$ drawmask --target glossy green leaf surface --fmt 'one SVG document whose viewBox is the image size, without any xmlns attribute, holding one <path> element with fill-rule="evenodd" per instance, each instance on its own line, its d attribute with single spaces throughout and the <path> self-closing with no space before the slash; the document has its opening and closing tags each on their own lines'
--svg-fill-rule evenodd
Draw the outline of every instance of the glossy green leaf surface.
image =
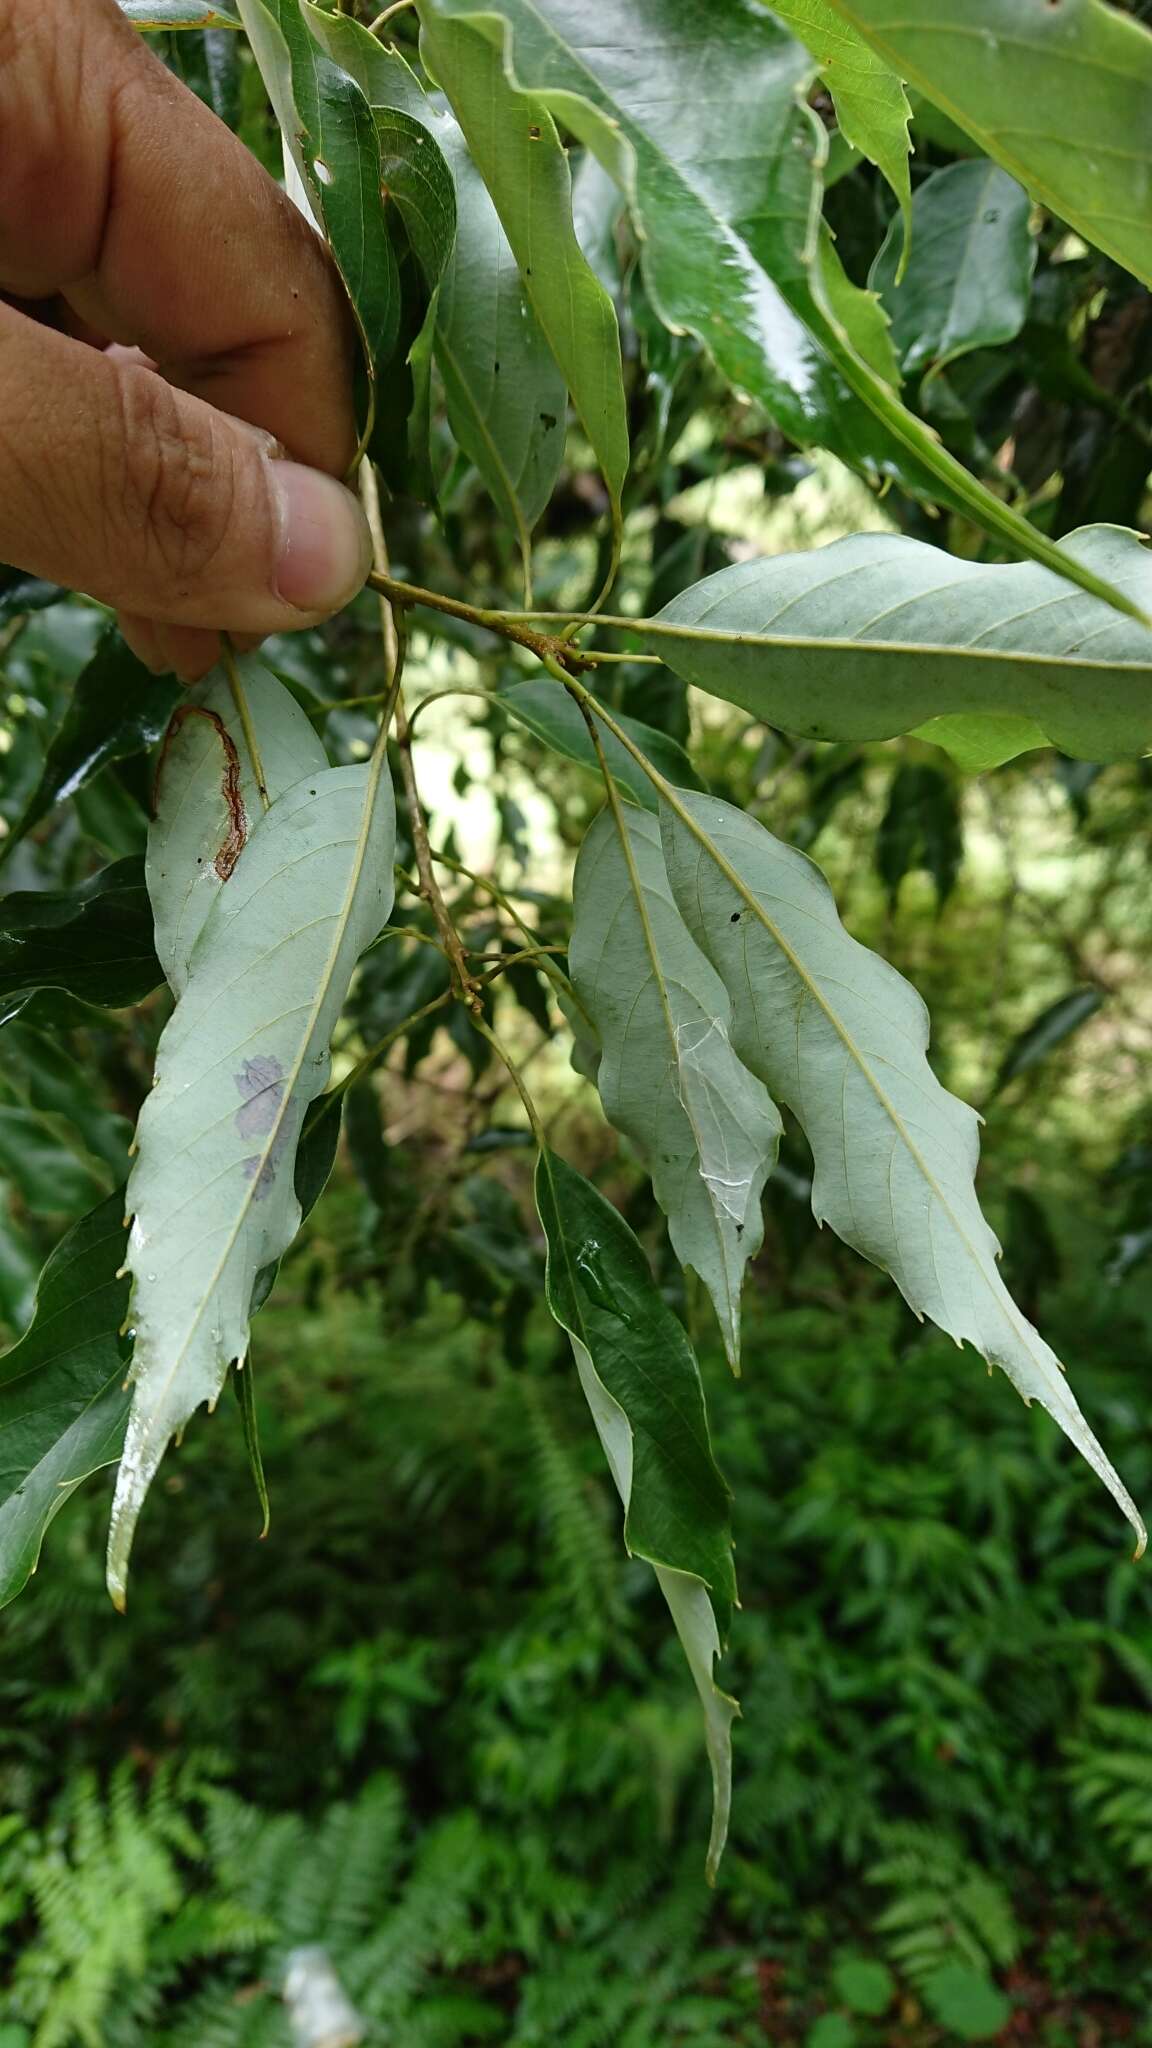
<svg viewBox="0 0 1152 2048">
<path fill-rule="evenodd" d="M 156 677 L 133 655 L 115 629 L 107 629 L 94 656 L 71 689 L 62 721 L 49 743 L 41 777 L 24 810 L 0 845 L 1 862 L 17 843 L 54 806 L 87 785 L 109 763 L 149 748 L 160 736 L 180 693 L 174 679 Z"/>
<path fill-rule="evenodd" d="M 567 389 L 536 317 L 500 219 L 454 117 L 431 101 L 401 55 L 381 43 L 348 17 L 325 17 L 324 47 L 357 79 L 379 119 L 381 109 L 397 107 L 421 123 L 449 168 L 455 189 L 456 234 L 443 266 L 435 308 L 434 348 L 454 438 L 477 468 L 500 511 L 517 536 L 529 594 L 530 533 L 548 501 L 563 459 Z"/>
<path fill-rule="evenodd" d="M 1101 761 L 1142 753 L 1152 746 L 1152 631 L 1033 564 L 979 566 L 904 536 L 855 536 L 819 550 L 738 564 L 691 587 L 642 628 L 645 640 L 678 674 L 783 729 L 817 739 L 880 739 L 908 732 L 939 716 L 979 712 L 1030 719 L 1047 739 L 1072 754 Z M 1138 607 L 1152 606 L 1152 557 L 1138 536 L 1119 528 L 1095 526 L 1065 537 L 1061 549 L 1127 592 Z"/>
<path fill-rule="evenodd" d="M 729 1041 L 731 1005 L 723 985 L 690 935 L 671 896 L 656 817 L 629 804 L 604 810 L 586 835 L 576 864 L 569 968 L 576 991 L 598 1031 L 602 1049 L 596 1080 L 608 1121 L 629 1138 L 649 1173 L 679 1262 L 696 1270 L 712 1298 L 732 1366 L 739 1363 L 740 1297 L 746 1264 L 762 1244 L 761 1192 L 778 1150 L 781 1128 L 778 1113 L 760 1083 L 742 1066 Z"/>
<path fill-rule="evenodd" d="M 807 52 L 748 0 L 599 0 L 592 23 L 584 0 L 501 0 L 496 13 L 490 0 L 420 0 L 429 60 L 455 102 L 475 157 L 500 206 L 488 154 L 458 103 L 458 74 L 447 80 L 433 24 L 444 22 L 484 79 L 484 118 L 516 125 L 501 95 L 513 90 L 500 60 L 503 48 L 512 80 L 587 144 L 622 186 L 635 219 L 647 292 L 659 316 L 672 330 L 697 335 L 731 383 L 763 404 L 790 439 L 830 449 L 866 474 L 895 480 L 915 495 L 956 508 L 1021 554 L 1061 569 L 1085 587 L 1109 593 L 1083 564 L 1064 562 L 1052 542 L 977 481 L 900 401 L 895 356 L 876 300 L 850 282 L 820 221 L 827 137 L 820 121 L 800 100 L 814 69 Z M 542 123 L 527 107 L 518 113 L 521 156 Z M 523 269 L 526 252 L 504 217 Z"/>
<path fill-rule="evenodd" d="M 889 315 L 893 340 L 907 376 L 941 368 L 968 351 L 1009 341 L 1019 333 L 1027 316 L 1037 245 L 1029 229 L 1031 202 L 1020 184 L 987 160 L 970 160 L 946 166 L 918 186 L 913 203 L 911 258 L 899 279 L 903 240 L 898 222 L 892 226 L 869 277 Z"/>
<path fill-rule="evenodd" d="M 0 1176 L 15 1186 L 30 1213 L 43 1216 L 64 1216 L 99 1200 L 108 1190 L 109 1177 L 88 1154 L 63 1117 L 37 1108 L 0 1105 Z"/>
<path fill-rule="evenodd" d="M 381 151 L 374 116 L 357 83 L 323 53 L 310 29 L 301 0 L 238 0 L 239 11 L 284 137 L 316 218 L 322 225 L 347 292 L 360 333 L 369 380 L 373 395 L 395 353 L 401 330 L 401 290 L 397 259 L 382 197 Z"/>
<path fill-rule="evenodd" d="M 131 859 L 117 862 L 73 889 L 13 892 L 0 899 L 0 1008 L 9 1016 L 37 988 L 62 989 L 88 1003 L 117 1008 L 138 1002 L 162 981 L 153 941 L 152 917 L 141 861 Z"/>
<path fill-rule="evenodd" d="M 643 1251 L 621 1216 L 588 1181 L 553 1152 L 544 1151 L 536 1173 L 536 1200 L 548 1247 L 546 1289 L 550 1312 L 571 1337 L 578 1372 L 625 1512 L 624 1537 L 629 1551 L 655 1565 L 703 1705 L 714 1792 L 713 1823 L 708 1856 L 708 1873 L 713 1876 L 725 1841 L 731 1790 L 730 1728 L 736 1705 L 715 1687 L 713 1668 L 735 1591 L 727 1489 L 712 1457 L 698 1366 L 687 1337 L 654 1285 Z"/>
<path fill-rule="evenodd" d="M 67 1121 L 91 1160 L 101 1162 L 118 1183 L 127 1177 L 132 1127 L 128 1119 L 109 1108 L 92 1086 L 91 1074 L 66 1048 L 68 1043 L 53 1020 L 37 1014 L 45 1005 L 30 1004 L 21 1020 L 6 1023 L 0 1043 L 0 1097 Z"/>
<path fill-rule="evenodd" d="M 431 73 L 447 94 L 516 259 L 524 291 L 563 378 L 606 481 L 617 518 L 622 485 L 628 466 L 629 444 L 616 316 L 609 297 L 584 258 L 573 228 L 570 172 L 552 116 L 541 100 L 517 88 L 505 69 L 502 17 L 489 13 L 474 22 L 451 0 L 419 0 L 423 53 Z M 503 358 L 491 351 L 491 377 L 505 376 Z"/>
<path fill-rule="evenodd" d="M 660 807 L 669 882 L 686 923 L 722 978 L 733 1001 L 733 1043 L 739 1057 L 799 1119 L 814 1158 L 813 1213 L 858 1251 L 891 1274 L 911 1308 L 1003 1370 L 1026 1400 L 1039 1400 L 1109 1489 L 1144 1544 L 1140 1515 L 1075 1403 L 1056 1355 L 1015 1305 L 999 1274 L 997 1241 L 981 1213 L 973 1182 L 979 1151 L 977 1114 L 941 1087 L 926 1059 L 930 1023 L 923 1002 L 896 970 L 848 936 L 820 869 L 745 814 L 716 799 L 680 792 Z"/>
<path fill-rule="evenodd" d="M 35 1568 L 46 1526 L 83 1478 L 119 1457 L 130 1401 L 124 1382 L 129 1343 L 119 1333 L 128 1306 L 128 1279 L 121 1274 L 126 1246 L 122 1193 L 116 1193 L 71 1228 L 52 1254 L 39 1280 L 33 1321 L 19 1342 L 0 1358 L 0 1605 L 14 1598 Z"/>
<path fill-rule="evenodd" d="M 170 1438 L 202 1402 L 215 1402 L 230 1363 L 244 1359 L 255 1277 L 283 1253 L 300 1223 L 292 1169 L 305 1110 L 325 1085 L 329 1043 L 357 958 L 386 922 L 393 896 L 394 808 L 390 783 L 378 759 L 367 766 L 319 770 L 287 790 L 257 824 L 199 934 L 186 985 L 160 1042 L 153 1090 L 142 1110 L 126 1203 L 133 1218 L 129 1246 L 135 1340 L 133 1409 L 117 1486 L 109 1548 L 109 1587 L 122 1603 L 132 1532 L 146 1493 Z"/>
<path fill-rule="evenodd" d="M 599 760 L 580 709 L 559 683 L 541 678 L 503 689 L 496 699 L 520 723 L 551 748 L 600 777 Z M 681 786 L 699 788 L 701 783 L 685 752 L 670 735 L 623 715 L 617 721 L 660 772 Z M 619 787 L 638 804 L 650 810 L 656 808 L 652 785 L 624 745 L 607 731 L 600 737 L 609 770 Z"/>
<path fill-rule="evenodd" d="M 821 79 L 831 93 L 841 136 L 880 169 L 898 199 L 901 216 L 895 228 L 905 249 L 909 248 L 913 234 L 912 199 L 909 163 L 911 109 L 900 77 L 836 11 L 829 0 L 774 0 L 771 12 L 792 31 L 819 62 Z"/>
<path fill-rule="evenodd" d="M 329 766 L 321 740 L 289 691 L 259 662 L 250 657 L 237 664 L 238 694 L 220 669 L 183 696 L 167 732 L 156 770 L 153 816 L 144 869 L 155 921 L 156 950 L 169 984 L 178 995 L 185 985 L 194 943 L 264 809 L 259 780 L 270 802 L 311 772 Z M 260 758 L 260 780 L 253 761 L 252 741 Z"/>
<path fill-rule="evenodd" d="M 839 15 L 1037 198 L 1147 284 L 1152 277 L 1152 33 L 1105 0 L 831 0 Z"/>
</svg>

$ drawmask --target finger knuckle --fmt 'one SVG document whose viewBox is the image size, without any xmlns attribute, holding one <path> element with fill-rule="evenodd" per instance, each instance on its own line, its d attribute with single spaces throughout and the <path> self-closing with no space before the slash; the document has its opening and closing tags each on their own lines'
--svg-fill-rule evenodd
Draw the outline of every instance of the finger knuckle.
<svg viewBox="0 0 1152 2048">
<path fill-rule="evenodd" d="M 143 542 L 149 567 L 171 582 L 174 597 L 210 578 L 228 544 L 234 511 L 235 483 L 233 466 L 223 437 L 213 431 L 210 411 L 200 419 L 193 418 L 177 393 L 156 372 L 132 368 L 122 378 L 118 431 L 124 452 L 123 520 L 137 547 Z"/>
</svg>

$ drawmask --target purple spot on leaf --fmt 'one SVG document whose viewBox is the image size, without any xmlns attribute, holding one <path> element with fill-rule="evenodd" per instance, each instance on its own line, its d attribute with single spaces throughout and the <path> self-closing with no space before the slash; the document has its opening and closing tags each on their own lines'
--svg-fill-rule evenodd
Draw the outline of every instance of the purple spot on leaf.
<svg viewBox="0 0 1152 2048">
<path fill-rule="evenodd" d="M 258 1154 L 242 1161 L 243 1176 L 250 1181 L 255 1180 L 253 1199 L 256 1203 L 264 1199 L 270 1191 L 274 1180 L 278 1155 L 282 1147 L 278 1136 L 266 1158 L 262 1160 Z"/>
<path fill-rule="evenodd" d="M 278 1059 L 269 1055 L 258 1055 L 244 1063 L 239 1073 L 234 1076 L 235 1083 L 244 1100 L 234 1119 L 236 1129 L 244 1139 L 265 1136 L 275 1126 L 284 1092 L 283 1069 Z"/>
</svg>

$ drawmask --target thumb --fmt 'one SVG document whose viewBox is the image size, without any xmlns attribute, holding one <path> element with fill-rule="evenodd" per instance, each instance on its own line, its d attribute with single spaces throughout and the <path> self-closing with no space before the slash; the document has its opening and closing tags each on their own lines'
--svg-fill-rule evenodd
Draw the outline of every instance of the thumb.
<svg viewBox="0 0 1152 2048">
<path fill-rule="evenodd" d="M 87 347 L 0 305 L 0 388 L 5 391 L 4 423 L 0 425 L 0 559 L 162 626 L 217 628 L 254 636 L 297 628 L 328 616 L 356 594 L 371 564 L 371 541 L 363 514 L 352 492 L 322 472 L 282 459 L 271 437 L 172 385 L 150 367 Z"/>
</svg>

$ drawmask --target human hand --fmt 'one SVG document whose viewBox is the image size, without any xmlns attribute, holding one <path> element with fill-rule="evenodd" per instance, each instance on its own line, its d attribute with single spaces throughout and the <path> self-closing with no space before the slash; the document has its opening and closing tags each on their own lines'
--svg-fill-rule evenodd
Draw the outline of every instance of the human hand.
<svg viewBox="0 0 1152 2048">
<path fill-rule="evenodd" d="M 315 623 L 352 597 L 370 567 L 370 539 L 357 499 L 337 481 L 354 455 L 353 334 L 338 279 L 318 236 L 240 142 L 162 66 L 108 0 L 0 0 L 0 560 L 115 605 L 127 640 L 148 664 L 195 678 L 215 661 L 220 628 L 250 637 Z"/>
</svg>

